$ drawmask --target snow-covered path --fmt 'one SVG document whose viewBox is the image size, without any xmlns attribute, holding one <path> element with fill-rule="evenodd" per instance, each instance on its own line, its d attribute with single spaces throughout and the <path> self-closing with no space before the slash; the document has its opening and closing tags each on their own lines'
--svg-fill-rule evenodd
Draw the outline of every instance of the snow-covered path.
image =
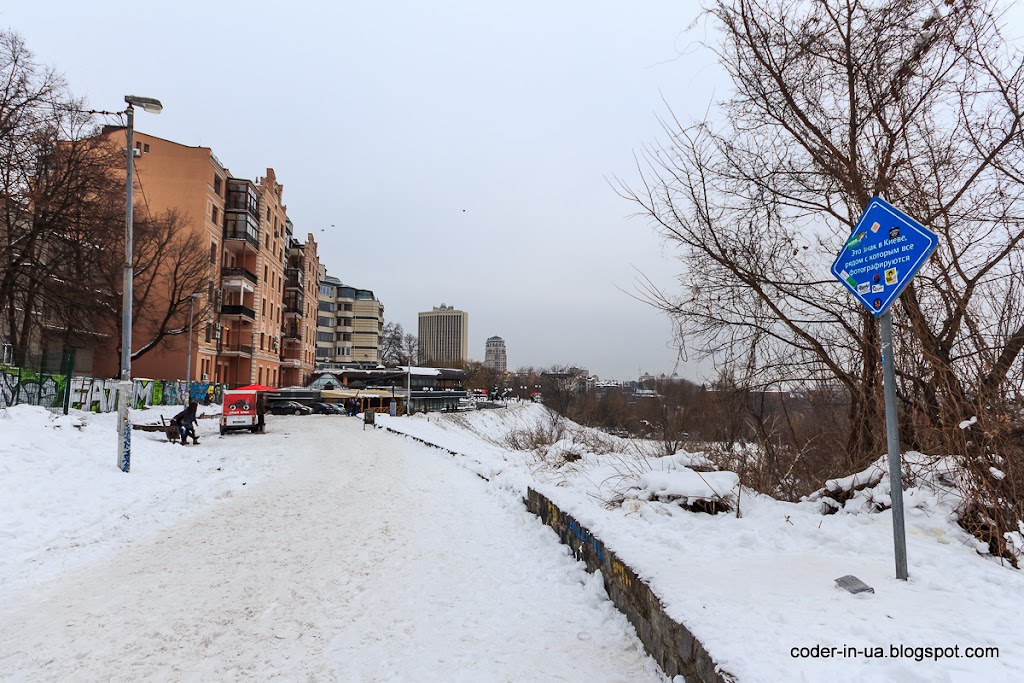
<svg viewBox="0 0 1024 683">
<path fill-rule="evenodd" d="M 7 681 L 224 680 L 357 681 L 633 681 L 662 679 L 625 620 L 603 596 L 600 579 L 586 574 L 554 537 L 504 491 L 496 490 L 437 451 L 345 419 L 277 418 L 275 433 L 208 438 L 211 450 L 258 441 L 261 449 L 276 442 L 290 462 L 282 474 L 241 490 L 227 502 L 208 508 L 172 527 L 117 549 L 108 558 L 20 593 L 11 604 L 0 607 L 0 677 Z"/>
</svg>

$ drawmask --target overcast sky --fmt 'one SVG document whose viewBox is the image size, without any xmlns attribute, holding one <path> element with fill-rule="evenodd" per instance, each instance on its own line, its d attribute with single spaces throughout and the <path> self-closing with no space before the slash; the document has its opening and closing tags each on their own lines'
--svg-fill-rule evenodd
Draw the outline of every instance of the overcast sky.
<svg viewBox="0 0 1024 683">
<path fill-rule="evenodd" d="M 470 358 L 483 359 L 485 338 L 498 334 L 506 340 L 510 368 L 576 363 L 607 379 L 631 379 L 640 371 L 672 373 L 677 361 L 668 320 L 632 297 L 638 271 L 669 287 L 676 268 L 662 243 L 609 184 L 613 176 L 635 179 L 633 152 L 661 137 L 658 120 L 670 107 L 683 118 L 700 117 L 723 88 L 710 55 L 694 46 L 706 29 L 686 30 L 697 14 L 697 2 L 660 0 L 629 2 L 522 0 L 512 3 L 442 0 L 430 2 L 75 2 L 10 2 L 0 12 L 0 25 L 20 32 L 39 61 L 62 70 L 72 89 L 97 109 L 121 109 L 126 94 L 156 97 L 165 104 L 162 115 L 136 114 L 137 129 L 184 144 L 209 146 L 234 175 L 255 179 L 272 166 L 285 187 L 285 200 L 299 239 L 312 232 L 329 273 L 352 285 L 373 290 L 385 307 L 385 318 L 415 333 L 418 313 L 444 303 L 469 312 Z M 678 366 L 679 374 L 695 379 L 709 372 L 690 363 Z"/>
</svg>

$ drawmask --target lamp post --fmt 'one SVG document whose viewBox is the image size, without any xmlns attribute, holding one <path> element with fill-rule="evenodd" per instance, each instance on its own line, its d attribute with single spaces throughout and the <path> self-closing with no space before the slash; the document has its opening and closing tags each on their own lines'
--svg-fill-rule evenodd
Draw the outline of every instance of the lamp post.
<svg viewBox="0 0 1024 683">
<path fill-rule="evenodd" d="M 129 95 L 125 97 L 127 122 L 126 131 L 127 141 L 126 160 L 126 199 L 125 260 L 123 282 L 121 355 L 118 405 L 118 430 L 119 435 L 118 456 L 118 468 L 126 474 L 130 469 L 130 456 L 131 426 L 128 418 L 131 389 L 131 349 L 133 285 L 133 189 L 134 155 L 133 127 L 134 123 L 134 107 L 138 106 L 149 113 L 158 114 L 162 111 L 162 104 L 156 99 Z"/>
<path fill-rule="evenodd" d="M 189 295 L 190 305 L 189 315 L 188 336 L 186 375 L 186 392 L 190 397 L 189 386 L 192 381 L 191 368 L 191 355 L 193 332 L 193 312 L 195 300 L 202 297 L 203 293 L 194 293 Z"/>
</svg>

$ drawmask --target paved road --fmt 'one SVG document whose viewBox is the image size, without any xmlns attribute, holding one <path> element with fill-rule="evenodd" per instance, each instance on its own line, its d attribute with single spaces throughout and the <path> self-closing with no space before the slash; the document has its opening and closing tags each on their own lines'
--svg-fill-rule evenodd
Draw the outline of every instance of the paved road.
<svg viewBox="0 0 1024 683">
<path fill-rule="evenodd" d="M 212 442 L 210 448 L 244 448 L 247 439 L 276 440 L 291 464 L 283 473 L 151 537 L 124 545 L 108 560 L 59 576 L 17 604 L 0 608 L 0 679 L 8 681 L 544 681 L 662 681 L 628 625 L 605 598 L 599 582 L 568 557 L 555 538 L 504 491 L 496 490 L 439 451 L 340 418 L 279 418 L 274 435 L 228 437 Z"/>
</svg>

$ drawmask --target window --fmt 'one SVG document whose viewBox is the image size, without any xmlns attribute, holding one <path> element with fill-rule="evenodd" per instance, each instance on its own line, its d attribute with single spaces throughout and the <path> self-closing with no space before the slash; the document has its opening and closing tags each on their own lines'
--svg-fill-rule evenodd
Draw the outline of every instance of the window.
<svg viewBox="0 0 1024 683">
<path fill-rule="evenodd" d="M 260 332 L 260 350 L 264 350 L 265 346 L 265 336 L 264 332 Z"/>
<path fill-rule="evenodd" d="M 209 258 L 210 260 L 210 264 L 216 264 L 217 260 L 217 245 L 216 241 L 211 240 L 210 249 L 210 254 Z M 214 208 L 214 212 L 216 212 L 216 208 Z"/>
<path fill-rule="evenodd" d="M 317 316 L 317 325 L 324 327 L 334 327 L 334 319 L 329 317 L 321 316 Z"/>
<path fill-rule="evenodd" d="M 215 194 L 219 196 L 221 195 L 221 189 L 222 181 L 220 177 L 215 174 L 214 177 L 214 181 L 213 185 Z"/>
<path fill-rule="evenodd" d="M 321 301 L 318 305 L 318 311 L 331 312 L 335 310 L 333 302 Z"/>
<path fill-rule="evenodd" d="M 258 370 L 258 383 L 262 385 L 263 379 L 263 368 L 261 365 Z M 126 347 L 127 349 L 127 345 L 126 343 Z"/>
<path fill-rule="evenodd" d="M 213 206 L 211 214 L 212 223 L 217 224 L 218 222 L 219 214 L 219 210 L 217 206 Z"/>
<path fill-rule="evenodd" d="M 135 146 L 137 150 L 141 150 L 142 148 L 142 144 L 141 142 L 137 142 L 136 141 Z"/>
<path fill-rule="evenodd" d="M 150 145 L 148 144 L 144 144 L 143 147 L 143 151 L 144 153 L 148 153 L 150 150 Z"/>
<path fill-rule="evenodd" d="M 205 333 L 205 341 L 208 343 L 212 341 L 213 327 L 213 323 L 207 323 Z"/>
<path fill-rule="evenodd" d="M 265 316 L 266 314 L 266 300 L 264 297 L 262 301 L 261 316 Z"/>
</svg>

